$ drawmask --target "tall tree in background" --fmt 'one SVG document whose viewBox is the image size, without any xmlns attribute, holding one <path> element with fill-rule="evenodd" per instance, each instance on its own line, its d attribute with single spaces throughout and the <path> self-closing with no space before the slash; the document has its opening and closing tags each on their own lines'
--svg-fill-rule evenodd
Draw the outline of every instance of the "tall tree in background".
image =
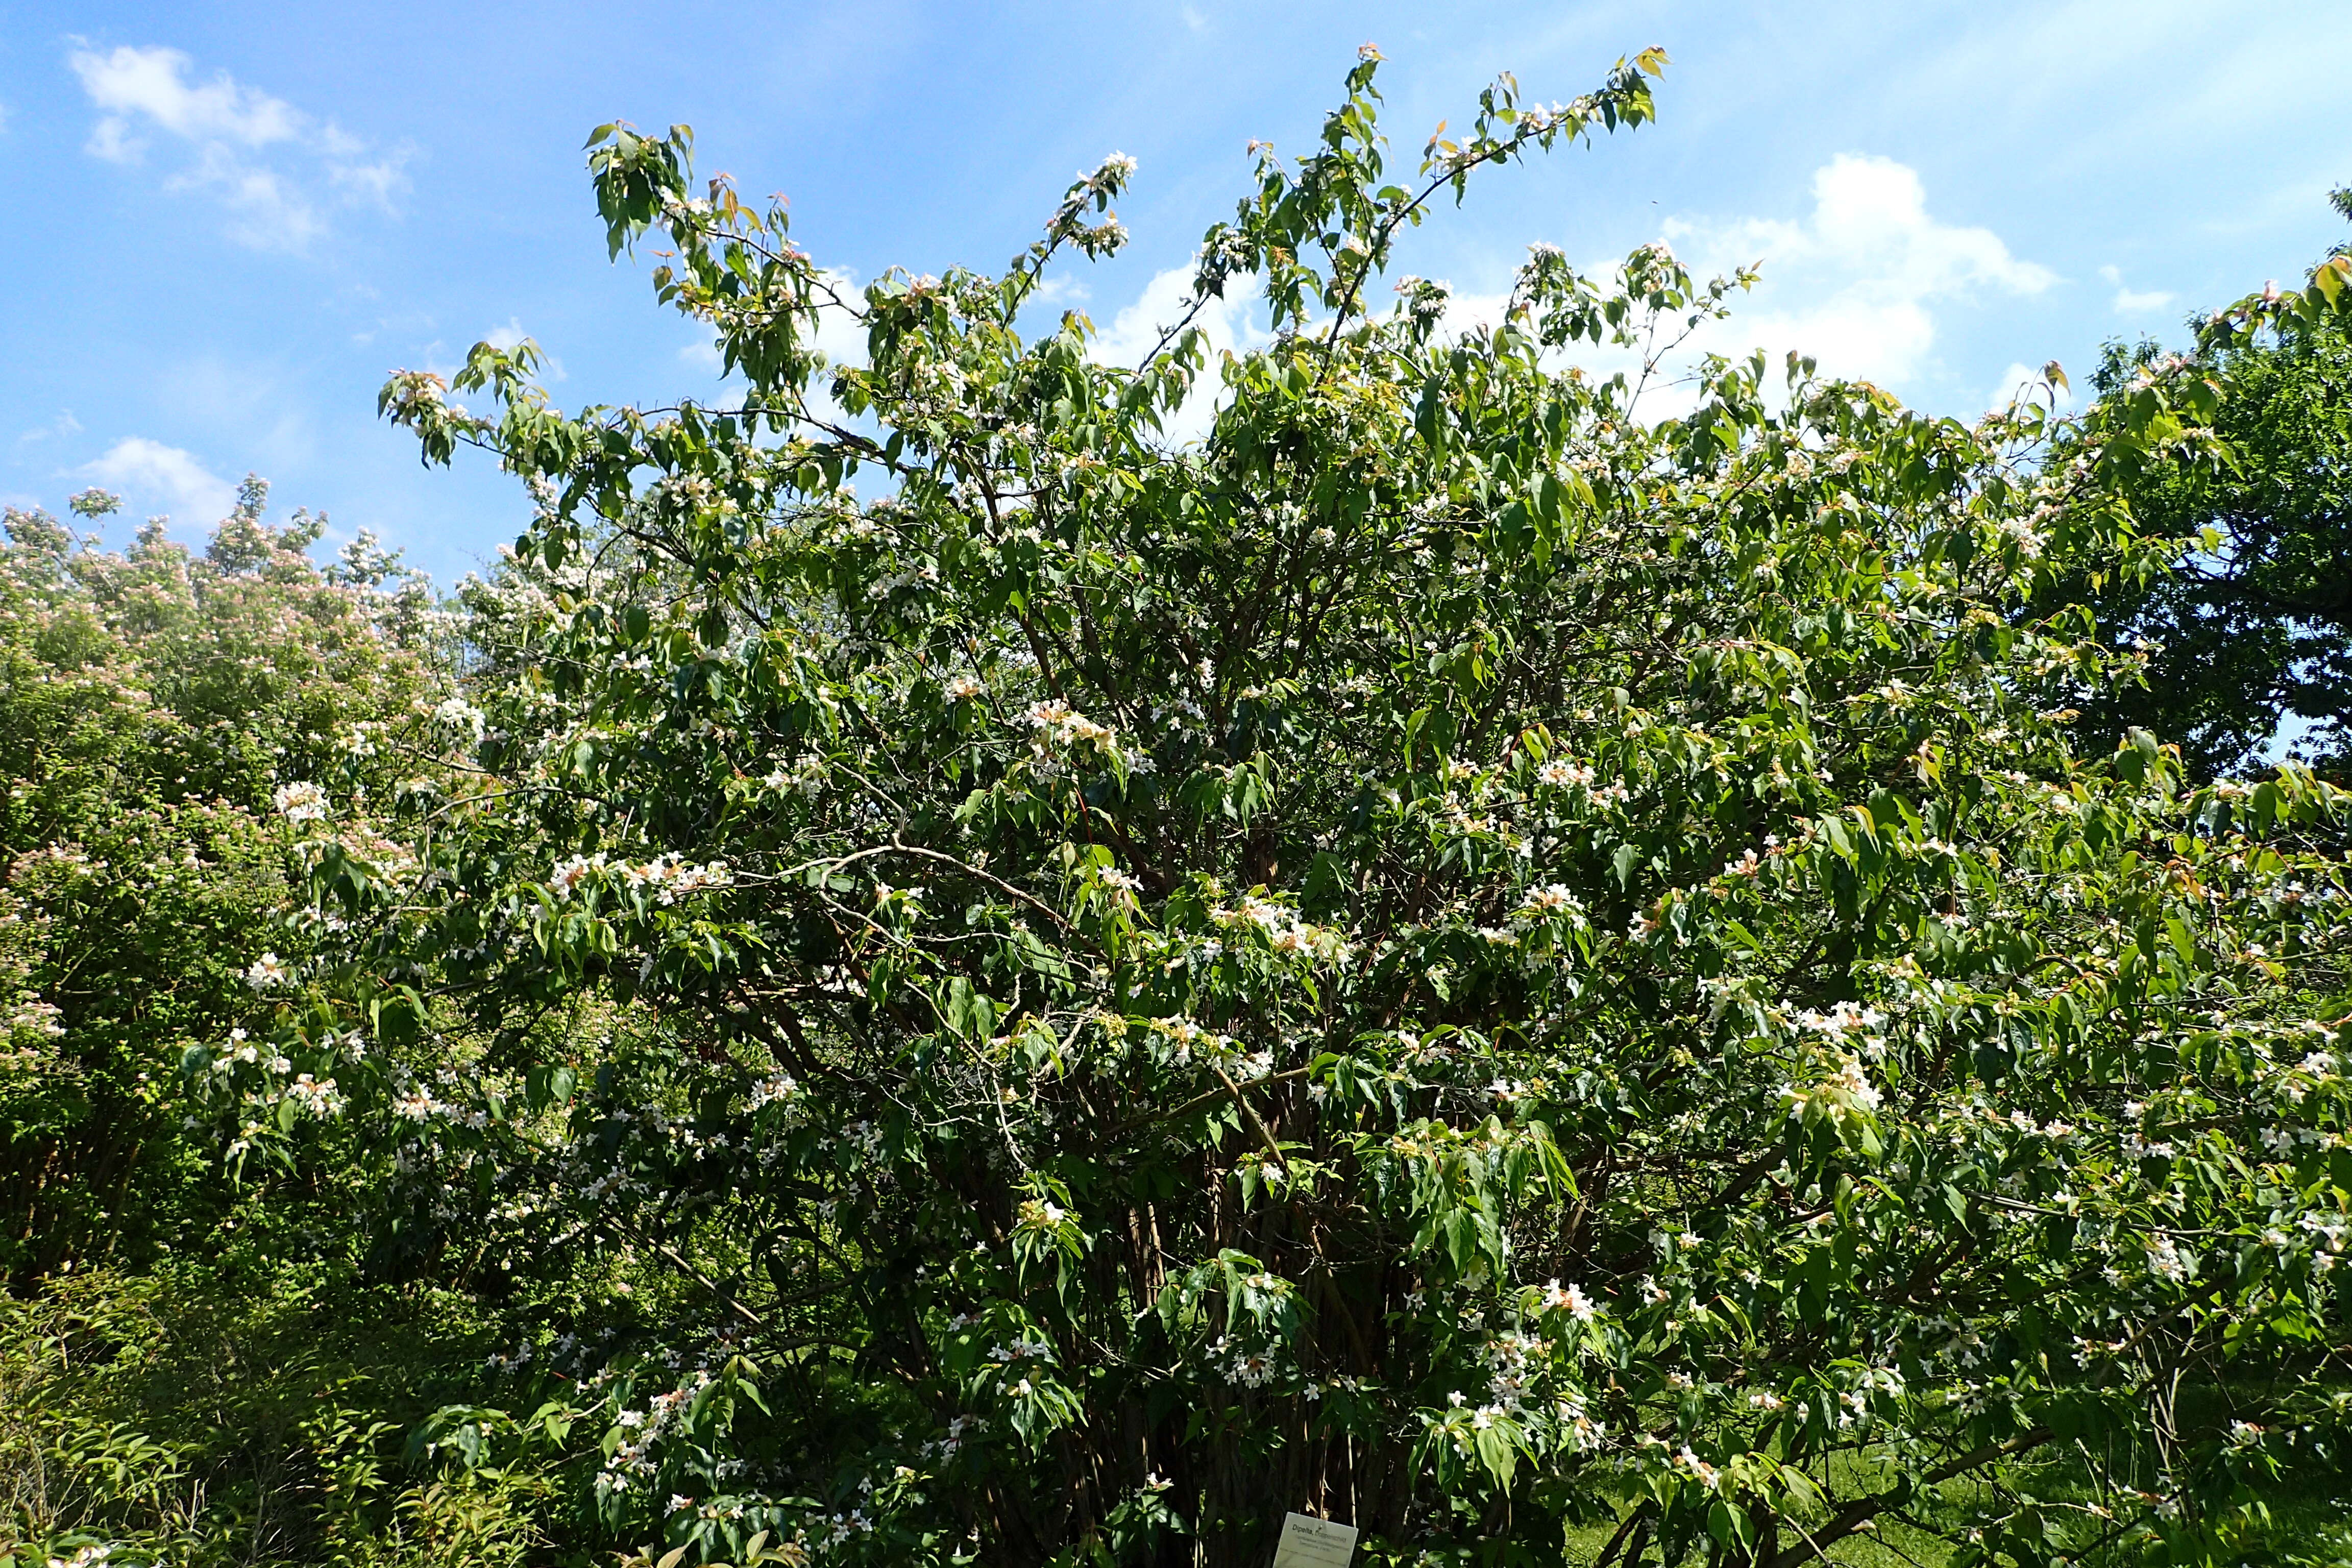
<svg viewBox="0 0 2352 1568">
<path fill-rule="evenodd" d="M 2330 309 L 2283 311 L 2275 288 L 2210 321 L 2191 361 L 2222 390 L 2213 426 L 2228 449 L 2227 461 L 2160 465 L 2129 487 L 2129 500 L 2144 532 L 2187 546 L 2172 572 L 2114 585 L 2094 596 L 2110 640 L 2152 644 L 2146 687 L 2126 687 L 2092 710 L 2092 729 L 2110 742 L 2137 725 L 2180 743 L 2188 767 L 2203 778 L 2262 768 L 2275 736 L 2303 757 L 2339 775 L 2352 761 L 2352 331 L 2327 280 L 2342 277 L 2340 263 L 2321 265 L 2313 280 Z M 2154 342 L 2110 346 L 2095 383 L 2103 399 L 2127 399 L 2168 357 Z M 2352 188 L 2334 192 L 2334 205 L 2352 219 Z"/>
<path fill-rule="evenodd" d="M 174 1245 L 199 1244 L 227 1197 L 213 1171 L 215 1146 L 187 1138 L 179 1068 L 189 1046 L 220 1040 L 253 1009 L 252 965 L 292 960 L 299 936 L 278 924 L 286 889 L 278 779 L 313 773 L 329 756 L 379 774 L 369 731 L 437 690 L 432 608 L 422 584 L 363 533 L 323 569 L 308 556 L 326 521 L 299 512 L 283 526 L 265 521 L 267 485 L 250 477 L 202 555 L 172 542 L 156 518 L 120 553 L 43 512 L 7 509 L 0 559 L 0 1278 L 23 1289 L 58 1267 L 105 1262 L 143 1268 Z M 86 523 L 112 512 L 117 498 L 90 490 L 73 502 Z"/>
</svg>

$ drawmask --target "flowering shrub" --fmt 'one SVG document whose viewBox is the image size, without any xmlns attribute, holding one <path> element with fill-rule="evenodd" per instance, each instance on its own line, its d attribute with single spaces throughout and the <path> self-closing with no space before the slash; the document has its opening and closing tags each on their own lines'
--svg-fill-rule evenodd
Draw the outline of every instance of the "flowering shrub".
<svg viewBox="0 0 2352 1568">
<path fill-rule="evenodd" d="M 300 514 L 278 528 L 264 521 L 266 486 L 251 479 L 202 557 L 168 541 L 161 518 L 143 525 L 127 552 L 108 552 L 43 512 L 9 510 L 0 565 L 0 743 L 9 786 L 0 830 L 0 1271 L 20 1288 L 78 1259 L 142 1263 L 215 1215 L 209 1136 L 188 1140 L 184 1121 L 203 1106 L 181 1074 L 184 1055 L 245 1040 L 312 938 L 282 923 L 289 828 L 312 832 L 336 816 L 356 831 L 381 769 L 362 763 L 372 726 L 398 714 L 438 682 L 436 615 L 418 584 L 362 535 L 323 570 L 308 557 L 324 521 Z M 332 1116 L 341 1100 L 330 1076 L 260 1071 L 247 1117 Z M 93 490 L 74 499 L 75 513 L 95 521 L 113 511 L 116 498 Z"/>
<path fill-rule="evenodd" d="M 1538 247 L 1496 323 L 1449 331 L 1442 286 L 1412 279 L 1385 315 L 1369 301 L 1403 230 L 1481 167 L 1647 120 L 1649 54 L 1571 104 L 1532 106 L 1506 79 L 1407 182 L 1388 170 L 1370 54 L 1304 157 L 1260 149 L 1253 192 L 1203 238 L 1192 305 L 1133 370 L 1097 363 L 1081 315 L 1028 327 L 1048 267 L 1115 249 L 1126 159 L 1087 175 L 1004 275 L 884 276 L 854 300 L 722 179 L 693 195 L 687 135 L 600 129 L 589 154 L 614 253 L 661 230 L 660 297 L 709 327 L 742 392 L 726 406 L 557 411 L 530 378 L 535 351 L 479 346 L 455 384 L 403 374 L 383 401 L 434 459 L 484 447 L 529 485 L 538 512 L 501 572 L 467 590 L 473 673 L 373 841 L 352 843 L 298 790 L 320 958 L 252 960 L 275 1022 L 205 1068 L 233 1099 L 286 1064 L 317 1087 L 236 1138 L 255 1159 L 333 1106 L 369 1134 L 373 1233 L 504 1314 L 488 1394 L 430 1428 L 434 1451 L 478 1467 L 533 1454 L 570 1477 L 573 1538 L 697 1561 L 1263 1563 L 1286 1509 L 1353 1521 L 1370 1561 L 1546 1561 L 1591 1525 L 1603 1562 L 1796 1563 L 1899 1518 L 1975 1562 L 2043 1562 L 2111 1544 L 2175 1563 L 2253 1549 L 2252 1480 L 2336 1441 L 2348 1151 L 2342 794 L 2305 774 L 2193 788 L 2157 736 L 2079 756 L 2067 729 L 2084 700 L 2137 668 L 2035 596 L 2062 575 L 2143 569 L 2117 484 L 2198 447 L 2193 365 L 2064 426 L 2032 400 L 1965 426 L 1790 363 L 1706 362 L 1675 418 L 1642 409 L 1657 362 L 1606 378 L 1576 367 L 1580 344 L 1646 356 L 1726 300 L 1654 245 L 1598 282 Z M 1192 314 L 1233 286 L 1262 289 L 1274 341 L 1212 365 Z M 828 367 L 812 346 L 820 310 L 866 324 L 867 362 Z M 2050 1503 L 2018 1467 L 2071 1452 L 2095 1501 Z M 1210 435 L 1178 445 L 1162 422 L 1213 395 Z"/>
</svg>

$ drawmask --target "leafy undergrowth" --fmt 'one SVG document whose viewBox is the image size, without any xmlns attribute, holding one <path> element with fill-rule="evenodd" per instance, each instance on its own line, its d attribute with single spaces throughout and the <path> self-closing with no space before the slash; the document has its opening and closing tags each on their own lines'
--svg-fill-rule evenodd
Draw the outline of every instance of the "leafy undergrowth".
<svg viewBox="0 0 2352 1568">
<path fill-rule="evenodd" d="M 544 1538 L 532 1513 L 550 1489 L 529 1472 L 457 1468 L 412 1448 L 410 1435 L 425 1415 L 464 1390 L 482 1354 L 456 1304 L 424 1293 L 356 1289 L 308 1269 L 242 1278 L 190 1269 L 132 1279 L 97 1274 L 66 1279 L 29 1303 L 0 1300 L 0 1568 L 20 1568 L 109 1546 L 113 1562 L 188 1565 L 292 1562 L 358 1565 L 491 1564 L 525 1562 Z"/>
</svg>

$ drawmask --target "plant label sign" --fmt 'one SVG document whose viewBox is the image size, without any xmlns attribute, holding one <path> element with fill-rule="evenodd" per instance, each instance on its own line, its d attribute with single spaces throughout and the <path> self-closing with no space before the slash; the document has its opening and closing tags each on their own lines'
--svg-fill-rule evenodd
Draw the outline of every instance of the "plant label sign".
<svg viewBox="0 0 2352 1568">
<path fill-rule="evenodd" d="M 1359 1531 L 1355 1527 L 1291 1511 L 1286 1515 L 1272 1568 L 1348 1568 Z"/>
</svg>

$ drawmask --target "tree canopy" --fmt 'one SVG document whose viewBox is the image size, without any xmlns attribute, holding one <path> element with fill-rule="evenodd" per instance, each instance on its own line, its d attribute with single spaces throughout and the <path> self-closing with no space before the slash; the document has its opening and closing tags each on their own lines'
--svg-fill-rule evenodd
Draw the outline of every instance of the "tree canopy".
<svg viewBox="0 0 2352 1568">
<path fill-rule="evenodd" d="M 2139 724 L 2180 741 L 2189 764 L 2204 778 L 2258 767 L 2283 722 L 2291 749 L 2341 779 L 2347 752 L 2343 716 L 2352 710 L 2352 343 L 2335 300 L 2343 287 L 2340 247 L 2312 275 L 2326 309 L 2282 311 L 2277 288 L 2204 323 L 2189 363 L 2225 392 L 2211 424 L 2225 457 L 2219 462 L 2160 467 L 2127 489 L 2139 530 L 2186 547 L 2174 570 L 2100 596 L 2108 640 L 2156 644 L 2146 685 L 2119 693 L 2100 716 L 2109 731 Z M 2169 361 L 2155 341 L 2110 346 L 2095 384 L 2107 397 L 2127 395 L 2137 379 Z M 2336 209 L 2352 219 L 2352 188 L 2334 193 Z"/>
<path fill-rule="evenodd" d="M 276 767 L 292 940 L 245 957 L 241 1029 L 190 1043 L 182 1083 L 249 1190 L 341 1205 L 332 1240 L 279 1239 L 389 1290 L 463 1300 L 488 1363 L 417 1428 L 412 1457 L 472 1488 L 529 1489 L 533 1550 L 567 1561 L 1264 1564 L 1289 1509 L 1354 1522 L 1367 1563 L 1802 1563 L 1865 1534 L 1958 1564 L 2319 1559 L 2265 1504 L 2279 1477 L 2334 1473 L 2347 1413 L 2336 1267 L 2352 1235 L 2343 792 L 2305 770 L 2214 784 L 2146 728 L 2082 745 L 2081 717 L 2144 674 L 2082 597 L 2152 578 L 2174 553 L 2134 504 L 2161 476 L 2219 461 L 2212 366 L 2160 362 L 2070 420 L 2043 386 L 1974 424 L 1927 416 L 1801 360 L 1703 363 L 1685 415 L 1643 411 L 1666 345 L 1730 306 L 1743 277 L 1700 281 L 1655 244 L 1599 279 L 1535 246 L 1496 322 L 1450 326 L 1442 285 L 1388 274 L 1403 235 L 1482 170 L 1647 121 L 1654 50 L 1569 103 L 1537 104 L 1506 78 L 1405 176 L 1391 166 L 1370 50 L 1305 155 L 1264 150 L 1235 216 L 1205 233 L 1190 304 L 1138 366 L 1102 363 L 1082 313 L 1036 320 L 1048 268 L 1118 248 L 1124 158 L 1083 177 L 1003 273 L 887 274 L 853 294 L 723 179 L 694 186 L 690 133 L 600 127 L 588 159 L 614 256 L 659 238 L 658 297 L 710 330 L 737 390 L 724 405 L 557 409 L 525 343 L 388 383 L 382 405 L 435 461 L 484 449 L 528 487 L 535 516 L 499 572 L 463 589 L 460 689 Z M 1272 341 L 1213 355 L 1196 315 L 1230 289 L 1261 292 Z M 863 323 L 865 363 L 827 365 L 814 345 L 827 311 Z M 2242 321 L 2336 309 L 2322 281 Z M 1210 398 L 1204 437 L 1167 433 Z"/>
</svg>

